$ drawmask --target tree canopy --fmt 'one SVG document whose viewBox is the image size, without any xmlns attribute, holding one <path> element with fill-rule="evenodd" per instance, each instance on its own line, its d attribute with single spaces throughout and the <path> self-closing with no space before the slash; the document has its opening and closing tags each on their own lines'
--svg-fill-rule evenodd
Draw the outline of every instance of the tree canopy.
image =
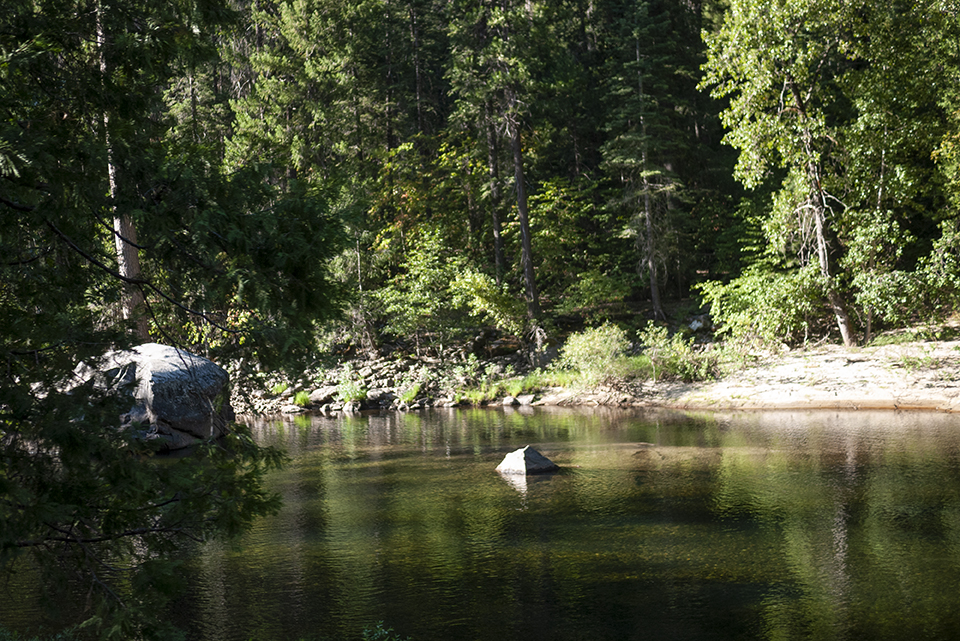
<svg viewBox="0 0 960 641">
<path fill-rule="evenodd" d="M 83 580 L 90 590 L 90 620 L 104 637 L 168 637 L 161 602 L 175 593 L 174 553 L 185 544 L 239 531 L 278 506 L 277 499 L 262 488 L 262 475 L 283 460 L 279 451 L 258 447 L 239 425 L 226 442 L 205 444 L 192 456 L 166 463 L 149 456 L 154 448 L 119 428 L 124 401 L 89 384 L 78 387 L 70 380 L 76 365 L 149 336 L 221 359 L 244 358 L 275 366 L 310 348 L 318 322 L 336 311 L 337 289 L 324 263 L 340 249 L 342 233 L 322 195 L 303 183 L 273 184 L 268 163 L 231 171 L 223 164 L 215 85 L 198 85 L 219 78 L 218 40 L 242 24 L 238 14 L 220 2 L 16 1 L 0 15 L 0 319 L 0 350 L 3 366 L 0 405 L 0 563 L 8 570 L 35 563 L 51 591 Z"/>
</svg>

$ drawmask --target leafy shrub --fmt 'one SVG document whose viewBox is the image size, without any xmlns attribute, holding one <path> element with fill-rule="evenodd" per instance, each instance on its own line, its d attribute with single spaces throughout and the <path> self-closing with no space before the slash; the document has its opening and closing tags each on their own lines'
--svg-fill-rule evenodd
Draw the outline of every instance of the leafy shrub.
<svg viewBox="0 0 960 641">
<path fill-rule="evenodd" d="M 713 350 L 698 351 L 694 349 L 692 337 L 686 339 L 680 332 L 670 336 L 667 328 L 655 325 L 651 320 L 645 329 L 639 331 L 639 340 L 645 348 L 644 353 L 651 370 L 651 376 L 655 381 L 659 378 L 676 378 L 686 382 L 690 382 L 715 378 L 719 372 L 720 366 L 719 354 Z M 646 364 L 641 362 L 641 366 Z"/>
<path fill-rule="evenodd" d="M 778 342 L 799 342 L 810 333 L 812 322 L 821 320 L 822 282 L 815 268 L 809 267 L 793 272 L 777 272 L 756 264 L 739 277 L 726 284 L 716 281 L 709 281 L 696 285 L 703 293 L 704 301 L 709 304 L 712 317 L 720 332 L 726 333 L 739 342 L 754 341 L 763 346 Z"/>
<path fill-rule="evenodd" d="M 410 386 L 405 388 L 400 394 L 400 399 L 403 403 L 408 405 L 414 402 L 419 395 L 421 390 L 421 386 L 420 383 L 412 383 Z"/>
<path fill-rule="evenodd" d="M 454 394 L 460 399 L 476 405 L 507 395 L 513 395 L 508 390 L 508 381 L 517 381 L 521 379 L 514 379 L 512 366 L 504 369 L 500 365 L 492 363 L 483 368 L 475 355 L 469 354 L 463 362 L 454 366 L 442 375 L 440 382 L 441 387 Z M 513 382 L 514 387 L 518 384 Z"/>
<path fill-rule="evenodd" d="M 491 321 L 497 328 L 517 337 L 523 336 L 526 322 L 526 306 L 521 298 L 508 295 L 499 289 L 495 281 L 490 277 L 474 270 L 465 270 L 460 272 L 450 286 L 454 294 L 454 301 L 459 305 L 467 305 L 472 315 Z"/>
<path fill-rule="evenodd" d="M 450 285 L 463 265 L 463 259 L 447 246 L 439 229 L 424 229 L 411 243 L 399 272 L 372 295 L 383 307 L 384 331 L 399 336 L 413 336 L 419 346 L 421 337 L 435 340 L 441 345 L 459 330 L 459 318 Z"/>
<path fill-rule="evenodd" d="M 625 331 L 615 325 L 604 324 L 600 326 L 570 335 L 563 347 L 558 361 L 561 368 L 573 369 L 580 373 L 584 384 L 593 385 L 612 377 L 624 377 L 627 373 L 626 362 L 624 355 L 630 345 Z"/>
<path fill-rule="evenodd" d="M 338 381 L 338 395 L 341 401 L 346 402 L 359 402 L 365 400 L 367 395 L 367 390 L 349 363 L 344 369 Z"/>
<path fill-rule="evenodd" d="M 385 628 L 383 622 L 380 622 L 372 628 L 366 628 L 362 634 L 362 641 L 410 641 L 409 637 L 405 638 L 394 632 L 393 628 Z"/>
</svg>

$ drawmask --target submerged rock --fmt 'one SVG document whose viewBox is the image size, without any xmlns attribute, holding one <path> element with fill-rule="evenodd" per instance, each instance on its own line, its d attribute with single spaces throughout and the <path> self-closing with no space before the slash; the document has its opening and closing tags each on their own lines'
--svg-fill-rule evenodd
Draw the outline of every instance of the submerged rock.
<svg viewBox="0 0 960 641">
<path fill-rule="evenodd" d="M 558 466 L 529 445 L 507 454 L 495 470 L 503 474 L 509 474 L 520 475 L 546 473 L 558 470 Z"/>
</svg>

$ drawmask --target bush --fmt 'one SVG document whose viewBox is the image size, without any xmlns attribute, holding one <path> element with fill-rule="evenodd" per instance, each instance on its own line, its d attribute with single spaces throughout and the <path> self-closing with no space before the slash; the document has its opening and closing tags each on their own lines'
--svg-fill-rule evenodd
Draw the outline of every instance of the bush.
<svg viewBox="0 0 960 641">
<path fill-rule="evenodd" d="M 449 285 L 454 294 L 454 300 L 457 305 L 463 305 L 469 308 L 471 315 L 493 323 L 497 328 L 518 338 L 523 337 L 526 324 L 526 306 L 521 298 L 509 295 L 500 289 L 492 278 L 476 271 L 467 269 L 460 272 Z"/>
<path fill-rule="evenodd" d="M 727 284 L 716 281 L 707 281 L 696 286 L 703 292 L 704 301 L 710 305 L 710 313 L 720 332 L 728 334 L 737 342 L 759 342 L 761 347 L 780 342 L 796 343 L 822 328 L 813 325 L 823 322 L 821 311 L 823 302 L 822 281 L 814 268 L 810 267 L 794 272 L 775 272 L 757 264 Z"/>
<path fill-rule="evenodd" d="M 675 378 L 688 382 L 711 379 L 718 375 L 720 368 L 719 352 L 712 350 L 696 351 L 693 337 L 687 338 L 676 332 L 671 338 L 667 328 L 655 325 L 651 320 L 645 329 L 639 331 L 639 340 L 645 348 L 644 355 L 648 360 L 654 382 L 659 378 Z"/>
<path fill-rule="evenodd" d="M 352 367 L 348 363 L 345 367 L 338 381 L 338 396 L 342 402 L 360 402 L 365 400 L 367 395 L 367 391 L 363 384 L 362 380 L 359 380 Z"/>
<path fill-rule="evenodd" d="M 393 628 L 385 628 L 383 623 L 379 622 L 375 627 L 365 629 L 362 634 L 362 641 L 411 641 L 409 637 L 405 638 L 394 632 Z"/>
<path fill-rule="evenodd" d="M 401 402 L 407 405 L 411 404 L 416 400 L 420 393 L 421 389 L 421 383 L 412 383 L 409 387 L 405 388 L 403 392 L 401 392 L 400 397 Z"/>
<path fill-rule="evenodd" d="M 608 378 L 621 378 L 627 375 L 627 362 L 624 355 L 630 345 L 625 331 L 615 325 L 605 324 L 570 335 L 562 348 L 558 366 L 579 371 L 585 385 L 594 385 Z"/>
</svg>

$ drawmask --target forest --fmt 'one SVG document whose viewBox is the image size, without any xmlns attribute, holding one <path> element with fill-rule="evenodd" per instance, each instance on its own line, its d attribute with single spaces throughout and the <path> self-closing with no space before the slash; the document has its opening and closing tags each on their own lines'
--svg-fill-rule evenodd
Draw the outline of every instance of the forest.
<svg viewBox="0 0 960 641">
<path fill-rule="evenodd" d="M 45 327 L 58 335 L 126 319 L 137 333 L 209 352 L 277 359 L 325 337 L 373 354 L 392 341 L 429 349 L 486 325 L 538 346 L 572 326 L 666 318 L 668 309 L 710 310 L 718 327 L 733 338 L 794 343 L 830 335 L 861 345 L 882 329 L 950 312 L 958 298 L 957 199 L 960 192 L 957 7 L 953 2 L 578 0 L 568 2 L 431 0 L 342 2 L 335 0 L 261 1 L 175 0 L 159 3 L 16 0 L 2 22 L 2 193 L 6 326 L 29 305 L 50 315 L 44 296 L 56 295 L 58 322 Z M 28 341 L 40 350 L 52 339 L 37 334 Z M 23 290 L 25 280 L 53 287 Z"/>
<path fill-rule="evenodd" d="M 115 346 L 153 340 L 265 371 L 291 367 L 325 349 L 373 356 L 392 346 L 429 353 L 488 330 L 535 351 L 573 331 L 610 322 L 632 329 L 708 311 L 720 337 L 762 346 L 828 340 L 863 346 L 883 330 L 951 315 L 960 297 L 960 3 L 946 0 L 6 0 L 0 18 L 0 386 L 0 562 L 66 542 L 116 546 L 103 555 L 165 550 L 175 536 L 237 530 L 277 506 L 258 481 L 283 458 L 239 434 L 230 458 L 211 450 L 207 463 L 165 481 L 194 515 L 220 515 L 158 526 L 172 498 L 146 479 L 153 473 L 98 432 L 116 409 L 108 398 L 63 394 L 63 381 L 78 361 Z M 116 505 L 91 499 L 119 486 L 128 490 L 118 505 L 153 505 L 116 518 Z M 127 609 L 106 591 L 103 622 Z M 139 567 L 170 577 L 147 553 Z"/>
</svg>

